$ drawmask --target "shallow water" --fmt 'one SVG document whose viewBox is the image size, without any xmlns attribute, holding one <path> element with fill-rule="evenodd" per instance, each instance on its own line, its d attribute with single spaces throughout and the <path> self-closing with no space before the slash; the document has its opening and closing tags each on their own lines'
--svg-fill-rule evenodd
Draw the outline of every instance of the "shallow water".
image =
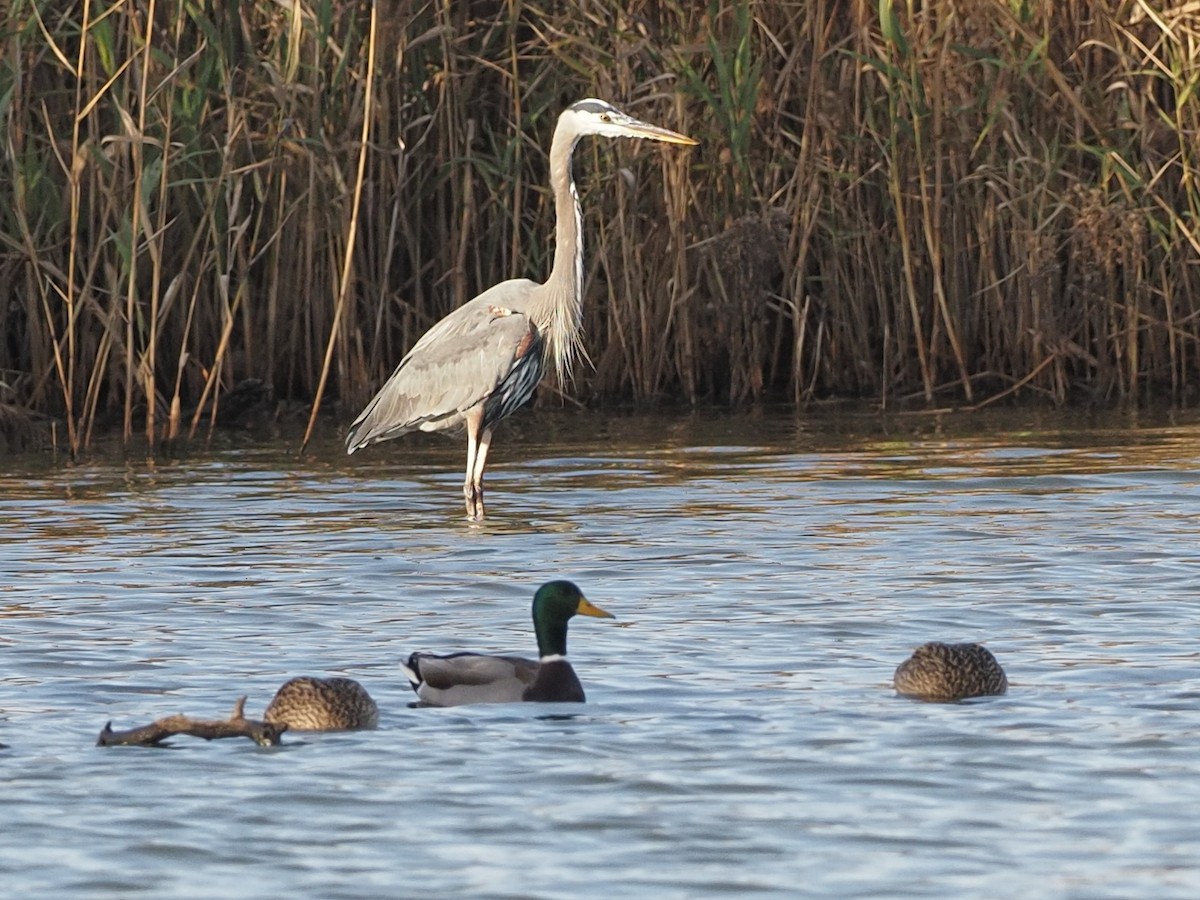
<svg viewBox="0 0 1200 900">
<path fill-rule="evenodd" d="M 15 896 L 593 897 L 825 896 L 852 897 L 1198 897 L 1195 815 L 1200 802 L 1200 721 L 1196 586 L 1200 570 L 1200 423 L 1194 418 L 1093 422 L 1050 416 L 980 420 L 751 417 L 615 418 L 521 415 L 501 435 L 489 474 L 489 521 L 476 527 L 460 518 L 460 446 L 422 435 L 345 459 L 333 438 L 308 455 L 241 442 L 161 462 L 9 460 L 0 482 L 0 572 L 0 774 L 0 883 Z M 587 705 L 415 709 L 396 663 L 414 649 L 532 651 L 528 598 L 547 577 L 570 577 L 618 619 L 573 622 L 571 656 L 590 695 Z M 360 679 L 382 706 L 381 728 L 363 733 L 285 736 L 282 748 L 176 738 L 172 750 L 93 747 L 102 725 L 128 728 L 174 712 L 223 717 L 241 693 L 257 715 L 286 676 L 341 673 Z M 896 698 L 889 677 L 913 646 L 928 640 L 985 640 L 1010 674 L 1009 695 L 947 706 Z"/>
</svg>

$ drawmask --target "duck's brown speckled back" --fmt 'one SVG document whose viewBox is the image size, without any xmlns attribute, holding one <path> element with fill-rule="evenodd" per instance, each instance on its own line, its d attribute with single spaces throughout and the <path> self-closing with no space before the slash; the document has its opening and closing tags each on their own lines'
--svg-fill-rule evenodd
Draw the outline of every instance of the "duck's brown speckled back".
<svg viewBox="0 0 1200 900">
<path fill-rule="evenodd" d="M 1005 672 L 992 654 L 981 645 L 971 643 L 951 644 L 931 642 L 916 649 L 911 657 L 898 667 L 894 676 L 894 685 L 897 692 L 905 696 L 934 701 L 954 701 L 972 697 L 1004 694 L 1008 687 Z"/>
<path fill-rule="evenodd" d="M 264 721 L 274 724 L 286 724 L 289 729 L 317 731 L 367 729 L 376 727 L 378 723 L 378 709 L 375 702 L 359 683 L 349 678 L 326 678 L 298 677 L 290 680 L 280 687 L 264 714 Z"/>
</svg>

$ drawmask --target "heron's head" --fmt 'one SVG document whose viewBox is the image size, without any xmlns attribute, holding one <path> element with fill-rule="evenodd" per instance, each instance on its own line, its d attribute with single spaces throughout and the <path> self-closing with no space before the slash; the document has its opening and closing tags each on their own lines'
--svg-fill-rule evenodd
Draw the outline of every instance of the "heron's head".
<svg viewBox="0 0 1200 900">
<path fill-rule="evenodd" d="M 699 142 L 684 135 L 633 118 L 604 101 L 596 99 L 584 99 L 573 104 L 561 114 L 558 127 L 568 129 L 576 137 L 591 134 L 613 137 L 626 137 L 651 140 L 684 145 L 694 145 Z"/>
</svg>

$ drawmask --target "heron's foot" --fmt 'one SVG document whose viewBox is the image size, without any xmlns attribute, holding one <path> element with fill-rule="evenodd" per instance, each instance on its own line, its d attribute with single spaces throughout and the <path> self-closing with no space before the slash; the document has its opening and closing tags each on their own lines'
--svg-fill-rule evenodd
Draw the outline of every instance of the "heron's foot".
<svg viewBox="0 0 1200 900">
<path fill-rule="evenodd" d="M 468 482 L 464 487 L 464 493 L 466 513 L 468 519 L 474 521 L 483 520 L 485 516 L 482 487 Z"/>
</svg>

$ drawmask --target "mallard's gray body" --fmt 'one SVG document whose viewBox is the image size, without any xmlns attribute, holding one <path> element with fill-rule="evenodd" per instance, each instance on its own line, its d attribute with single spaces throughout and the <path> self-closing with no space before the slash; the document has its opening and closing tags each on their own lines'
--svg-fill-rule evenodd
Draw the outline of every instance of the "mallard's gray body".
<svg viewBox="0 0 1200 900">
<path fill-rule="evenodd" d="M 542 661 L 513 656 L 494 656 L 472 653 L 459 653 L 442 656 L 425 653 L 414 653 L 403 667 L 423 704 L 433 706 L 453 706 L 482 703 L 537 702 L 584 702 L 586 698 L 581 684 L 573 668 L 565 658 L 552 658 Z"/>
</svg>

